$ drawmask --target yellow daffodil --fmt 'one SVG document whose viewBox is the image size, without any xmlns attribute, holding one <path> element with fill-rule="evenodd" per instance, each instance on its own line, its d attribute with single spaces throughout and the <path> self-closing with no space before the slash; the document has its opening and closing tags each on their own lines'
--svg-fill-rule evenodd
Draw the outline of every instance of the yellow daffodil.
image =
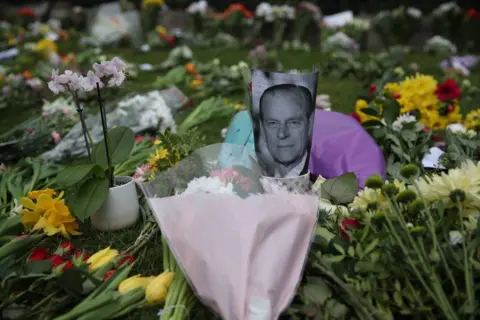
<svg viewBox="0 0 480 320">
<path fill-rule="evenodd" d="M 45 189 L 30 192 L 27 197 L 23 197 L 20 201 L 24 208 L 19 214 L 23 215 L 22 222 L 25 228 L 33 230 L 43 230 L 43 232 L 49 236 L 60 234 L 67 238 L 71 235 L 80 235 L 78 231 L 79 226 L 75 219 L 71 214 L 63 199 L 63 191 L 58 197 L 54 198 L 52 197 L 57 193 L 51 189 Z"/>
<path fill-rule="evenodd" d="M 118 292 L 122 294 L 137 288 L 141 286 L 144 290 L 148 286 L 150 282 L 156 278 L 154 277 L 143 277 L 142 278 L 140 274 L 133 276 L 126 279 L 121 282 L 118 288 Z"/>
<path fill-rule="evenodd" d="M 118 250 L 112 249 L 109 247 L 106 248 L 97 252 L 90 257 L 87 261 L 89 265 L 89 270 L 91 271 L 95 270 L 104 265 L 111 262 L 119 253 Z"/>
<path fill-rule="evenodd" d="M 146 299 L 148 303 L 153 304 L 157 304 L 162 303 L 165 299 L 167 295 L 168 289 L 173 281 L 176 273 L 170 272 L 165 272 L 154 278 L 147 286 L 145 293 Z"/>
</svg>

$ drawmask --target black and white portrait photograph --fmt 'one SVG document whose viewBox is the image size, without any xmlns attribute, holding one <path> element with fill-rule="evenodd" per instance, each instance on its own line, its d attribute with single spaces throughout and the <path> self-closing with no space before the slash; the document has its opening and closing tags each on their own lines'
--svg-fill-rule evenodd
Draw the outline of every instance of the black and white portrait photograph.
<svg viewBox="0 0 480 320">
<path fill-rule="evenodd" d="M 315 106 L 315 101 L 318 78 L 318 73 L 300 74 L 283 73 L 252 70 L 252 117 L 254 126 L 255 153 L 265 176 L 279 178 L 287 178 L 300 176 L 308 173 L 309 158 L 311 146 Z"/>
</svg>

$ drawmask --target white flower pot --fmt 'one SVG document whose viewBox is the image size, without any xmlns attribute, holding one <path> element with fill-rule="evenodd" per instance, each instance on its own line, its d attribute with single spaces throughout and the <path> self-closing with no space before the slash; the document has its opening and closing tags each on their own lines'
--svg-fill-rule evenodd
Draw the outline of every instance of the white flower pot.
<svg viewBox="0 0 480 320">
<path fill-rule="evenodd" d="M 115 177 L 115 183 L 119 185 L 109 189 L 109 193 L 105 202 L 99 210 L 98 212 L 91 216 L 91 223 L 94 228 L 103 231 L 114 231 L 127 228 L 135 224 L 139 218 L 139 204 L 137 196 L 135 181 L 131 178 L 133 177 L 122 176 L 118 177 Z"/>
</svg>

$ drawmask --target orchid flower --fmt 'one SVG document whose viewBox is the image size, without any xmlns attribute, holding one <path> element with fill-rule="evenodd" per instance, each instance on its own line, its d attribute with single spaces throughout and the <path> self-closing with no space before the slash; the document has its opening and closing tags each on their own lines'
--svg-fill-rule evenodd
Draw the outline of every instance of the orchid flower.
<svg viewBox="0 0 480 320">
<path fill-rule="evenodd" d="M 69 81 L 65 78 L 67 77 L 61 78 L 62 77 L 58 75 L 58 70 L 53 69 L 52 72 L 51 76 L 51 80 L 48 84 L 49 89 L 55 94 L 66 91 L 66 87 L 65 84 Z"/>
<path fill-rule="evenodd" d="M 92 70 L 88 71 L 87 76 L 83 78 L 82 85 L 82 87 L 85 91 L 89 92 L 95 89 L 97 84 L 98 83 L 101 89 L 104 86 L 100 79 Z"/>
<path fill-rule="evenodd" d="M 117 57 L 114 57 L 111 62 L 111 63 L 115 68 L 118 72 L 124 72 L 126 68 L 126 63 Z"/>
<path fill-rule="evenodd" d="M 125 74 L 122 72 L 121 71 L 119 72 L 115 70 L 115 71 L 112 75 L 107 84 L 108 87 L 113 87 L 115 86 L 120 87 L 125 79 Z"/>
</svg>

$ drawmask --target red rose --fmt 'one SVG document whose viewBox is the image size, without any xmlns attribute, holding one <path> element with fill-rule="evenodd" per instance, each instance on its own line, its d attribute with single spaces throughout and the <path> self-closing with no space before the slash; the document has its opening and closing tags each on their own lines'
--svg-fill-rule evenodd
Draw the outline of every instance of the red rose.
<svg viewBox="0 0 480 320">
<path fill-rule="evenodd" d="M 66 241 L 62 243 L 61 242 L 61 247 L 64 251 L 65 254 L 73 252 L 75 248 L 73 244 L 73 243 Z"/>
<path fill-rule="evenodd" d="M 395 93 L 393 96 L 394 99 L 398 99 L 402 96 L 398 93 Z"/>
<path fill-rule="evenodd" d="M 56 268 L 65 262 L 62 257 L 63 256 L 57 255 L 59 254 L 55 254 L 51 256 L 47 259 L 51 260 L 52 266 L 52 268 Z"/>
<path fill-rule="evenodd" d="M 118 266 L 122 266 L 124 264 L 131 264 L 135 261 L 135 257 L 132 255 L 125 255 L 117 264 Z"/>
<path fill-rule="evenodd" d="M 357 121 L 357 122 L 361 123 L 361 119 L 359 115 L 355 112 L 353 112 L 349 115 Z"/>
<path fill-rule="evenodd" d="M 117 270 L 114 269 L 110 270 L 106 273 L 104 277 L 104 281 L 107 281 L 116 271 Z"/>
<path fill-rule="evenodd" d="M 87 252 L 83 250 L 77 250 L 75 253 L 74 258 L 75 260 L 79 260 L 81 257 L 82 261 L 84 261 L 88 260 L 89 256 Z"/>
<path fill-rule="evenodd" d="M 340 236 L 347 241 L 351 240 L 345 231 L 348 231 L 354 229 L 359 229 L 361 226 L 357 220 L 355 219 L 347 218 L 342 221 L 341 224 Z"/>
<path fill-rule="evenodd" d="M 375 84 L 371 84 L 369 87 L 369 92 L 371 97 L 372 96 L 374 95 L 376 90 L 376 86 Z"/>
<path fill-rule="evenodd" d="M 72 268 L 74 266 L 72 262 L 71 261 L 67 261 L 58 271 L 63 272 L 68 269 Z"/>
<path fill-rule="evenodd" d="M 20 9 L 19 10 L 18 15 L 21 16 L 27 16 L 34 17 L 36 16 L 33 10 L 29 8 L 22 8 Z"/>
<path fill-rule="evenodd" d="M 461 91 L 455 80 L 451 79 L 447 79 L 446 81 L 438 85 L 436 90 L 435 93 L 440 101 L 449 101 L 457 99 L 460 97 Z"/>
<path fill-rule="evenodd" d="M 33 250 L 28 259 L 28 261 L 31 261 L 44 260 L 48 258 L 48 253 L 46 249 L 40 247 Z"/>
</svg>

